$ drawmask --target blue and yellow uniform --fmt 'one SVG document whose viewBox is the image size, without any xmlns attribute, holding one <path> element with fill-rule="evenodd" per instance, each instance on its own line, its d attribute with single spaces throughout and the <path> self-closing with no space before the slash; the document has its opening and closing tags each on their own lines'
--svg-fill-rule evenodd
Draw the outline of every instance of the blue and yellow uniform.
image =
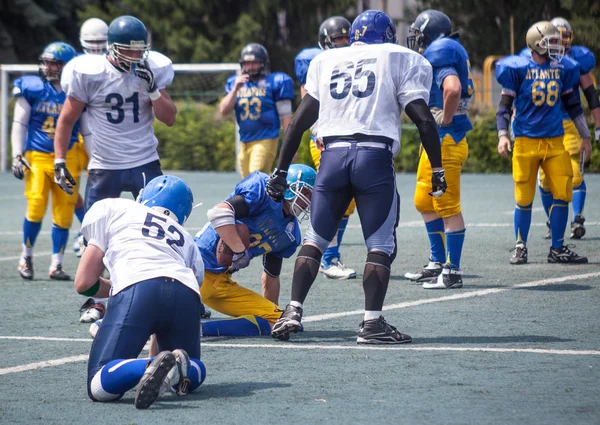
<svg viewBox="0 0 600 425">
<path fill-rule="evenodd" d="M 25 76 L 14 81 L 14 96 L 23 96 L 31 107 L 31 113 L 24 150 L 24 156 L 31 166 L 31 170 L 25 174 L 25 195 L 28 200 L 26 220 L 33 223 L 40 223 L 44 217 L 50 193 L 52 193 L 52 212 L 54 225 L 62 229 L 69 229 L 71 225 L 76 201 L 78 196 L 76 192 L 72 195 L 68 195 L 59 188 L 54 182 L 54 137 L 57 120 L 66 98 L 65 92 L 58 92 L 52 84 L 37 76 Z M 76 171 L 79 162 L 77 154 L 72 148 L 78 141 L 79 127 L 77 123 L 73 129 L 66 161 L 68 167 Z"/>
<path fill-rule="evenodd" d="M 239 133 L 242 144 L 238 160 L 239 165 L 242 176 L 246 177 L 252 170 L 259 170 L 268 173 L 272 170 L 272 166 L 277 150 L 280 126 L 280 121 L 276 103 L 282 100 L 294 100 L 294 86 L 291 77 L 284 73 L 275 72 L 268 74 L 256 81 L 250 80 L 242 86 L 238 92 L 234 110 L 239 127 Z M 236 76 L 230 76 L 224 88 L 227 95 L 234 87 Z"/>
<path fill-rule="evenodd" d="M 248 227 L 250 234 L 250 244 L 249 253 L 252 258 L 269 255 L 281 258 L 288 258 L 292 256 L 301 242 L 301 234 L 299 224 L 295 216 L 284 215 L 282 203 L 273 201 L 266 193 L 266 185 L 269 175 L 256 171 L 238 183 L 229 198 L 240 195 L 244 198 L 249 210 L 248 217 L 237 219 Z M 216 257 L 216 250 L 220 237 L 209 222 L 194 240 L 201 252 L 205 268 L 204 282 L 201 288 L 201 294 L 204 304 L 213 309 L 229 316 L 257 316 L 274 323 L 282 315 L 279 307 L 262 296 L 237 284 L 226 267 L 219 266 Z"/>
</svg>

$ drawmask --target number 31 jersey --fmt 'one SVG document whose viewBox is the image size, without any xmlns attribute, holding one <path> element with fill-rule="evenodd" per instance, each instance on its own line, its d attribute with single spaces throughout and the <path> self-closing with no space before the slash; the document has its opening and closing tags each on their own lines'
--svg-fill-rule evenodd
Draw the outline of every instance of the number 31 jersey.
<svg viewBox="0 0 600 425">
<path fill-rule="evenodd" d="M 94 141 L 94 146 L 88 169 L 128 169 L 143 165 L 158 159 L 157 147 L 158 143 L 153 130 L 154 115 L 151 102 L 147 92 L 145 81 L 135 76 L 133 72 L 124 72 L 113 66 L 104 55 L 81 55 L 69 62 L 62 73 L 61 84 L 66 94 L 86 104 L 89 125 Z M 174 73 L 170 59 L 160 53 L 151 51 L 147 58 L 150 68 L 154 72 L 157 89 L 164 89 L 172 83 Z"/>
<path fill-rule="evenodd" d="M 95 203 L 86 214 L 82 226 L 81 231 L 89 245 L 94 245 L 104 252 L 104 263 L 109 272 L 113 295 L 138 282 L 158 277 L 165 277 L 176 279 L 199 295 L 199 288 L 203 280 L 204 268 L 202 257 L 191 235 L 174 220 L 148 207 L 129 199 L 114 198 L 101 200 Z"/>
<path fill-rule="evenodd" d="M 308 94 L 320 102 L 318 138 L 337 136 L 348 136 L 358 133 L 367 135 L 387 137 L 394 140 L 394 155 L 399 151 L 400 129 L 400 114 L 407 104 L 417 99 L 423 99 L 427 104 L 432 81 L 432 67 L 421 55 L 401 46 L 389 43 L 367 45 L 355 42 L 352 46 L 324 51 L 311 61 L 305 86 Z"/>
</svg>

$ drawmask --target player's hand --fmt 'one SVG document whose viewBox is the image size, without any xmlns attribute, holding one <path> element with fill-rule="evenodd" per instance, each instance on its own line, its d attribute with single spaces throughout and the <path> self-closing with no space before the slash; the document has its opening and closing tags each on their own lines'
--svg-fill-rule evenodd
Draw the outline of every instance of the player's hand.
<svg viewBox="0 0 600 425">
<path fill-rule="evenodd" d="M 245 73 L 240 73 L 236 78 L 234 84 L 234 88 L 236 91 L 240 89 L 244 84 L 248 82 L 250 77 L 249 74 Z"/>
<path fill-rule="evenodd" d="M 445 172 L 443 168 L 439 170 L 432 171 L 432 176 L 431 180 L 432 184 L 432 190 L 428 195 L 438 198 L 445 193 L 447 188 L 447 184 L 445 178 Z"/>
<path fill-rule="evenodd" d="M 272 175 L 270 176 L 266 186 L 267 193 L 270 198 L 277 202 L 282 202 L 284 198 L 284 194 L 288 187 L 287 180 L 287 171 L 275 169 Z"/>
<path fill-rule="evenodd" d="M 600 127 L 599 127 L 595 129 L 595 141 L 599 146 L 600 144 Z"/>
<path fill-rule="evenodd" d="M 444 110 L 440 108 L 434 107 L 435 108 L 431 108 L 431 112 L 437 125 L 441 127 L 446 127 L 452 124 L 450 123 L 452 122 L 446 123 L 445 124 L 443 120 L 444 118 Z"/>
<path fill-rule="evenodd" d="M 592 151 L 592 146 L 590 137 L 582 140 L 582 143 L 581 148 L 583 159 L 584 157 L 584 162 L 588 162 L 590 160 Z"/>
<path fill-rule="evenodd" d="M 323 151 L 324 149 L 324 145 L 323 141 L 319 138 L 316 138 L 316 145 L 319 151 Z"/>
<path fill-rule="evenodd" d="M 243 252 L 238 253 L 234 253 L 231 266 L 230 267 L 230 271 L 234 272 L 247 267 L 249 265 L 251 258 L 248 250 L 244 250 Z"/>
<path fill-rule="evenodd" d="M 26 170 L 31 170 L 31 168 L 29 164 L 25 158 L 20 155 L 17 155 L 14 159 L 12 167 L 13 169 L 13 173 L 16 178 L 20 180 L 22 180 L 24 177 Z"/>
<path fill-rule="evenodd" d="M 55 183 L 57 183 L 62 190 L 70 195 L 74 194 L 72 189 L 76 184 L 75 180 L 69 171 L 66 167 L 66 163 L 65 159 L 55 159 L 54 164 Z"/>
<path fill-rule="evenodd" d="M 138 77 L 144 81 L 146 90 L 150 93 L 154 93 L 157 89 L 155 81 L 155 77 L 154 72 L 150 69 L 148 61 L 144 59 L 144 60 L 134 65 L 134 74 Z"/>
<path fill-rule="evenodd" d="M 500 155 L 504 156 L 503 157 L 508 159 L 508 152 L 512 152 L 511 142 L 507 136 L 500 136 L 499 141 L 497 149 Z"/>
</svg>

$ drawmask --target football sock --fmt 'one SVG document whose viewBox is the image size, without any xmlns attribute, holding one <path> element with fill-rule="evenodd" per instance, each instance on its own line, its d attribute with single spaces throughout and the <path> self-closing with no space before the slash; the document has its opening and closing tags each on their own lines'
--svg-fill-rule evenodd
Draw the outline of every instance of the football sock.
<svg viewBox="0 0 600 425">
<path fill-rule="evenodd" d="M 580 215 L 583 213 L 586 197 L 586 184 L 584 180 L 580 185 L 573 189 L 572 204 L 573 212 L 573 216 Z"/>
<path fill-rule="evenodd" d="M 114 400 L 122 396 L 126 392 L 135 387 L 139 382 L 152 358 L 147 358 L 143 359 L 120 359 L 114 360 L 106 364 L 94 377 L 91 384 L 91 392 L 95 399 L 99 401 L 107 401 Z"/>
<path fill-rule="evenodd" d="M 190 358 L 190 367 L 188 371 L 188 378 L 190 379 L 191 383 L 190 387 L 189 392 L 192 392 L 200 386 L 204 381 L 206 377 L 206 370 L 205 366 L 201 360 L 193 358 Z"/>
<path fill-rule="evenodd" d="M 376 251 L 368 253 L 363 275 L 363 287 L 365 295 L 365 311 L 371 311 L 376 312 L 382 310 L 389 282 L 390 275 L 391 257 L 383 252 Z"/>
<path fill-rule="evenodd" d="M 75 214 L 80 223 L 82 223 L 83 219 L 84 219 L 85 211 L 84 207 L 83 206 L 75 209 Z"/>
<path fill-rule="evenodd" d="M 268 321 L 260 317 L 251 315 L 245 315 L 243 316 L 226 319 L 211 320 L 203 321 L 202 324 L 202 333 L 205 337 L 228 336 L 261 336 L 270 335 L 271 332 L 271 328 Z"/>
<path fill-rule="evenodd" d="M 522 206 L 517 204 L 515 208 L 514 215 L 514 224 L 515 236 L 517 243 L 522 243 L 526 244 L 529 231 L 531 223 L 532 209 L 532 203 L 526 206 Z"/>
<path fill-rule="evenodd" d="M 59 265 L 62 261 L 62 256 L 63 256 L 68 239 L 69 233 L 69 229 L 64 229 L 59 227 L 54 224 L 51 233 L 52 245 L 53 259 L 55 254 L 60 255 Z"/>
<path fill-rule="evenodd" d="M 293 306 L 298 308 L 302 308 L 303 306 L 303 304 L 297 301 L 293 301 L 292 299 L 289 304 Z"/>
<path fill-rule="evenodd" d="M 543 207 L 547 217 L 549 217 L 550 211 L 550 207 L 552 206 L 553 196 L 552 198 L 552 193 L 549 191 L 544 190 L 541 186 L 539 186 L 539 190 Z"/>
<path fill-rule="evenodd" d="M 349 216 L 344 216 L 340 222 L 338 226 L 338 230 L 332 241 L 326 251 L 324 252 L 322 262 L 327 266 L 331 264 L 331 260 L 336 259 L 341 259 L 340 255 L 339 248 L 342 242 L 343 236 L 347 226 L 349 220 Z"/>
<path fill-rule="evenodd" d="M 35 244 L 38 235 L 41 229 L 42 222 L 35 223 L 30 221 L 25 218 L 23 224 L 23 232 L 24 256 L 31 256 L 31 249 Z M 26 251 L 26 248 L 29 248 L 29 251 Z"/>
<path fill-rule="evenodd" d="M 378 319 L 381 315 L 382 311 L 365 311 L 364 315 L 364 319 L 365 321 L 370 320 L 374 320 Z"/>
<path fill-rule="evenodd" d="M 444 232 L 444 223 L 442 218 L 438 218 L 434 220 L 426 223 L 425 224 L 427 230 L 431 248 L 431 254 L 430 261 L 440 263 L 444 263 L 445 259 L 446 247 L 446 235 Z"/>
<path fill-rule="evenodd" d="M 445 232 L 447 247 L 447 256 L 446 263 L 452 268 L 460 268 L 460 263 L 463 245 L 465 237 L 465 233 L 466 229 L 461 230 L 452 232 Z"/>
<path fill-rule="evenodd" d="M 557 249 L 562 247 L 564 243 L 564 235 L 568 220 L 568 204 L 567 202 L 555 199 L 550 209 L 550 221 L 552 240 L 552 248 Z"/>
<path fill-rule="evenodd" d="M 296 259 L 292 281 L 292 295 L 291 300 L 303 303 L 305 300 L 311 287 L 319 272 L 320 262 L 322 254 L 318 248 L 310 245 L 303 245 L 300 250 Z"/>
</svg>

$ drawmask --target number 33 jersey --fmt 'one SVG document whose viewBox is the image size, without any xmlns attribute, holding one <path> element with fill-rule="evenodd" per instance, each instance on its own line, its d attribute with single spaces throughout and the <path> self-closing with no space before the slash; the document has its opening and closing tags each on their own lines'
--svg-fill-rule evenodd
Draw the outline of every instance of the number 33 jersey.
<svg viewBox="0 0 600 425">
<path fill-rule="evenodd" d="M 513 127 L 515 137 L 544 138 L 557 137 L 564 134 L 561 108 L 562 104 L 561 95 L 573 89 L 574 85 L 579 82 L 579 65 L 568 57 L 564 57 L 561 62 L 549 61 L 541 65 L 530 59 L 520 56 L 509 56 L 496 63 L 496 78 L 502 87 L 502 93 L 515 97 L 514 105 L 516 109 Z"/>
<path fill-rule="evenodd" d="M 337 136 L 349 136 L 356 133 L 386 137 L 394 140 L 394 155 L 399 151 L 400 129 L 400 114 L 407 104 L 418 99 L 423 99 L 427 104 L 432 82 L 432 68 L 428 61 L 419 54 L 401 46 L 389 43 L 367 45 L 355 42 L 352 46 L 324 51 L 313 59 L 309 66 L 305 88 L 308 94 L 320 102 L 318 138 Z"/>
<path fill-rule="evenodd" d="M 157 147 L 158 143 L 153 130 L 154 115 L 151 102 L 147 92 L 145 81 L 135 76 L 133 72 L 124 72 L 116 68 L 103 55 L 82 55 L 70 61 L 62 72 L 61 85 L 66 94 L 86 104 L 89 127 L 93 135 L 94 147 L 89 165 L 89 169 L 128 169 L 149 163 L 158 159 Z M 158 52 L 150 51 L 147 58 L 150 69 L 154 72 L 157 89 L 164 89 L 172 83 L 174 73 L 170 59 Z"/>
<path fill-rule="evenodd" d="M 97 201 L 85 215 L 81 230 L 89 245 L 94 245 L 104 252 L 104 263 L 109 272 L 113 295 L 138 282 L 157 277 L 166 277 L 175 279 L 199 294 L 199 288 L 203 280 L 204 267 L 201 255 L 191 235 L 174 220 L 157 211 L 128 199 L 112 198 Z"/>
</svg>

